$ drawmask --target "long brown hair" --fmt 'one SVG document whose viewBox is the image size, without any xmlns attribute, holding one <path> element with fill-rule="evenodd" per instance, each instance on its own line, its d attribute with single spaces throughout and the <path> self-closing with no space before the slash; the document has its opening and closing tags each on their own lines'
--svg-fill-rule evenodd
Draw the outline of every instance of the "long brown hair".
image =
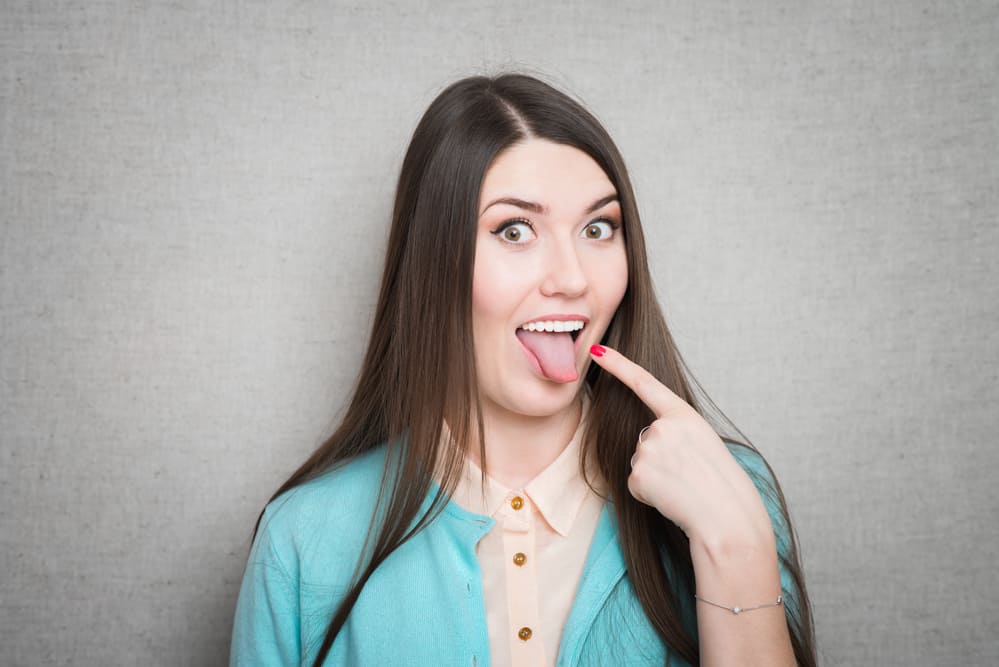
<svg viewBox="0 0 999 667">
<path fill-rule="evenodd" d="M 680 357 L 654 294 L 636 201 L 622 157 L 601 124 L 576 101 L 536 78 L 515 73 L 494 77 L 472 76 L 448 86 L 431 104 L 414 131 L 399 177 L 382 281 L 369 344 L 351 401 L 340 426 L 276 492 L 273 498 L 383 443 L 388 451 L 378 503 L 383 521 L 373 521 L 350 588 L 334 613 L 314 664 L 321 665 L 370 576 L 389 554 L 436 518 L 454 489 L 473 430 L 484 453 L 483 427 L 472 415 L 480 414 L 471 325 L 471 291 L 480 187 L 486 170 L 501 151 L 527 138 L 539 138 L 578 148 L 599 164 L 618 191 L 629 272 L 627 290 L 603 340 L 637 362 L 719 427 L 730 426 L 742 439 L 722 436 L 739 446 L 752 447 L 699 388 Z M 583 444 L 584 455 L 594 456 L 612 499 L 629 577 L 645 613 L 666 646 L 688 662 L 698 663 L 698 647 L 694 631 L 682 623 L 680 599 L 690 600 L 695 588 L 688 540 L 682 531 L 655 510 L 633 499 L 626 486 L 636 433 L 655 418 L 646 406 L 622 384 L 592 364 L 585 380 L 592 398 Z M 782 563 L 795 580 L 797 604 L 787 608 L 789 628 L 798 664 L 816 664 L 809 606 L 792 531 L 789 557 Z M 436 461 L 443 461 L 438 490 L 428 511 L 417 516 L 433 486 Z M 769 485 L 789 527 L 787 510 L 778 484 Z M 442 444 L 441 433 L 446 421 L 452 437 Z M 707 415 L 701 404 L 718 414 Z"/>
</svg>

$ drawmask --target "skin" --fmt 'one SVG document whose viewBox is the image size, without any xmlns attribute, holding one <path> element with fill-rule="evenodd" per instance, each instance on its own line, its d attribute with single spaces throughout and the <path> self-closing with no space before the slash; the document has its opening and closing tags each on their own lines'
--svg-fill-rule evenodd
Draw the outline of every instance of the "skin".
<svg viewBox="0 0 999 667">
<path fill-rule="evenodd" d="M 566 446 L 580 419 L 580 390 L 589 361 L 588 348 L 602 337 L 627 288 L 627 262 L 622 232 L 611 228 L 621 222 L 621 210 L 615 198 L 590 212 L 590 207 L 617 192 L 605 173 L 589 156 L 576 148 L 533 138 L 504 150 L 487 170 L 480 193 L 473 289 L 473 331 L 490 475 L 512 488 L 524 485 L 553 461 Z M 577 380 L 557 383 L 545 377 L 531 362 L 515 333 L 520 324 L 554 314 L 581 315 L 589 320 L 575 343 Z M 503 198 L 538 204 L 542 211 L 522 204 L 495 201 Z M 473 442 L 469 454 L 477 459 L 478 445 Z M 496 233 L 507 222 L 508 228 Z"/>
</svg>

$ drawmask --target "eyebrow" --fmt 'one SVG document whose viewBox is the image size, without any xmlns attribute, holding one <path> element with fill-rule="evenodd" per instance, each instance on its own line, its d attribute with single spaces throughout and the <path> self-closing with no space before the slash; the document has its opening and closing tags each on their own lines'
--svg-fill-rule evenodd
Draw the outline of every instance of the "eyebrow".
<svg viewBox="0 0 999 667">
<path fill-rule="evenodd" d="M 540 204 L 512 197 L 501 197 L 489 203 L 480 213 L 480 217 L 492 206 L 498 204 L 505 204 L 510 205 L 539 214 L 548 214 L 548 208 Z M 617 192 L 607 195 L 597 200 L 586 209 L 585 214 L 589 214 L 618 199 Z"/>
</svg>

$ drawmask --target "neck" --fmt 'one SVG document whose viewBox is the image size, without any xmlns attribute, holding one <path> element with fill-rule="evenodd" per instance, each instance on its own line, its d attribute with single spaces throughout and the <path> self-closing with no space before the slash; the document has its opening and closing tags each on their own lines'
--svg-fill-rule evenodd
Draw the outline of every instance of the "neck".
<svg viewBox="0 0 999 667">
<path fill-rule="evenodd" d="M 552 415 L 536 417 L 511 412 L 498 405 L 483 403 L 483 423 L 486 445 L 486 466 L 481 462 L 479 445 L 476 439 L 468 449 L 469 458 L 486 471 L 488 475 L 508 488 L 514 489 L 523 487 L 555 460 L 570 442 L 580 420 L 582 406 L 580 400 L 575 400 L 563 410 Z"/>
</svg>

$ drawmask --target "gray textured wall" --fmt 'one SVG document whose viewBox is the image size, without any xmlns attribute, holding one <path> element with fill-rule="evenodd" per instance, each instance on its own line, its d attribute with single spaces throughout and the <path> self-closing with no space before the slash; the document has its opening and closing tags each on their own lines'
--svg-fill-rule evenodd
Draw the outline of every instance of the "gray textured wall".
<svg viewBox="0 0 999 667">
<path fill-rule="evenodd" d="M 824 665 L 997 664 L 999 627 L 996 412 L 999 372 L 999 6 L 993 2 L 645 2 L 608 10 L 603 2 L 384 3 L 21 2 L 0 8 L 0 664 L 218 664 L 224 660 L 237 588 L 254 518 L 270 493 L 328 432 L 357 368 L 371 314 L 395 176 L 416 118 L 442 86 L 461 75 L 510 67 L 537 71 L 580 97 L 607 123 L 631 166 L 648 230 L 657 282 L 681 347 L 706 390 L 770 458 L 784 484 L 800 535 Z"/>
</svg>

